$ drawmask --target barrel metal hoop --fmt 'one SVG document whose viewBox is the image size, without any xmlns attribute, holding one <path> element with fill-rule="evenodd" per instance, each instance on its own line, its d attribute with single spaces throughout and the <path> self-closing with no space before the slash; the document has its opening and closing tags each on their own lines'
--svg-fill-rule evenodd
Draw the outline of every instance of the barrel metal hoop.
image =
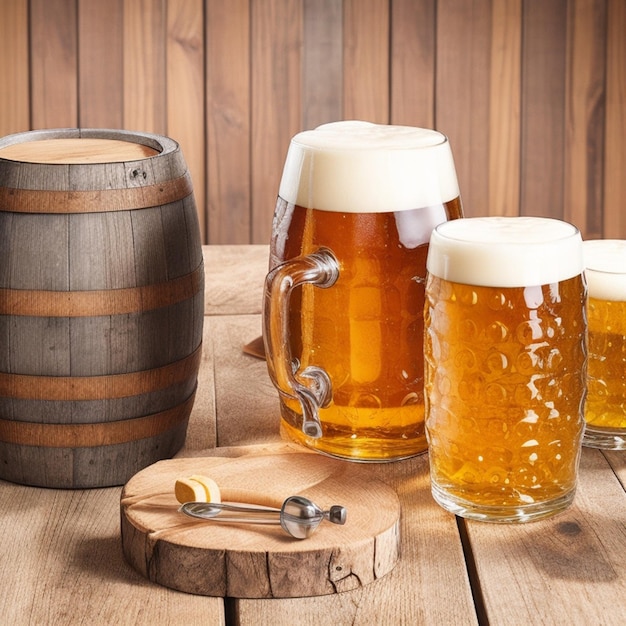
<svg viewBox="0 0 626 626">
<path fill-rule="evenodd" d="M 201 291 L 204 279 L 204 266 L 202 263 L 192 272 L 165 282 L 135 287 L 114 289 L 71 291 L 29 290 L 1 288 L 0 293 L 0 315 L 71 318 L 117 315 L 144 312 L 176 304 L 192 298 Z"/>
<path fill-rule="evenodd" d="M 164 366 L 130 373 L 93 376 L 48 376 L 15 374 L 0 372 L 0 397 L 24 400 L 47 401 L 88 401 L 127 398 L 161 390 L 180 383 L 196 378 L 202 356 L 202 343 L 191 354 L 179 360 Z"/>
<path fill-rule="evenodd" d="M 183 176 L 156 184 L 116 189 L 86 190 L 36 190 L 4 187 L 0 187 L 0 211 L 20 213 L 47 214 L 103 213 L 117 211 L 128 211 L 156 207 L 178 201 L 192 194 L 191 174 L 187 171 Z"/>
<path fill-rule="evenodd" d="M 175 427 L 186 424 L 192 408 L 195 396 L 195 390 L 190 397 L 178 406 L 152 415 L 120 421 L 77 424 L 58 424 L 23 422 L 0 419 L 0 441 L 11 444 L 49 448 L 82 448 L 122 444 L 159 435 Z"/>
</svg>

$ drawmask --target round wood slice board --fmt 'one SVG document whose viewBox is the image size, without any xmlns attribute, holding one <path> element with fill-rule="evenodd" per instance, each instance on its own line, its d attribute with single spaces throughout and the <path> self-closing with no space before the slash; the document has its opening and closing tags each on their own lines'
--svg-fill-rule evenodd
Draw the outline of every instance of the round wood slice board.
<svg viewBox="0 0 626 626">
<path fill-rule="evenodd" d="M 279 598 L 326 595 L 354 589 L 368 584 L 390 572 L 398 561 L 400 505 L 396 492 L 384 483 L 370 479 L 360 465 L 315 454 L 293 453 L 227 458 L 220 457 L 180 458 L 157 462 L 132 477 L 124 487 L 121 498 L 121 536 L 125 559 L 147 579 L 164 586 L 193 594 L 240 598 Z M 323 521 L 309 538 L 302 540 L 291 538 L 279 525 L 240 524 L 192 519 L 178 511 L 179 505 L 174 494 L 175 480 L 195 474 L 209 476 L 219 484 L 225 502 L 233 494 L 247 496 L 245 501 L 261 503 L 278 506 L 290 495 L 304 495 L 324 509 L 341 504 L 347 508 L 346 524 L 338 525 Z"/>
</svg>

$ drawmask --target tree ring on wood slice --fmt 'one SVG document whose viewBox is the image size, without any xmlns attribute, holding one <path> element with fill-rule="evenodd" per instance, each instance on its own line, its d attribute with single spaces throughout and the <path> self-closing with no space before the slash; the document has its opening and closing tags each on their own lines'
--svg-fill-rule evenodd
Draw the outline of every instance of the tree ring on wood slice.
<svg viewBox="0 0 626 626">
<path fill-rule="evenodd" d="M 371 583 L 392 571 L 398 561 L 400 541 L 399 531 L 400 505 L 396 492 L 388 485 L 370 478 L 371 472 L 364 466 L 307 452 L 229 458 L 221 457 L 181 458 L 161 461 L 139 472 L 125 485 L 121 498 L 121 541 L 126 560 L 146 578 L 161 585 L 193 594 L 240 598 L 280 598 L 327 595 L 355 589 Z M 180 513 L 174 490 L 176 479 L 191 474 L 209 475 L 224 490 L 237 492 L 250 503 L 255 493 L 280 502 L 292 495 L 303 495 L 325 509 L 333 505 L 344 505 L 348 511 L 345 526 L 323 522 L 312 536 L 301 541 L 291 538 L 278 526 L 218 523 L 190 518 Z"/>
</svg>

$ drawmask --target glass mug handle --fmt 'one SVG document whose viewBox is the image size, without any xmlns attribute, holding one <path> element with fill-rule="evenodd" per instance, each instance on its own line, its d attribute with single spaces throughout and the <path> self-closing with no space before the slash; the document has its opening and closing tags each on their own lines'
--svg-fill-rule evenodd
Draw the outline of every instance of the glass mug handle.
<svg viewBox="0 0 626 626">
<path fill-rule="evenodd" d="M 289 308 L 291 296 L 294 289 L 304 284 L 311 284 L 318 287 L 325 288 L 332 286 L 339 276 L 339 264 L 332 252 L 324 247 L 311 254 L 300 256 L 280 264 L 270 271 L 266 277 L 263 310 L 264 325 L 263 334 L 269 374 L 274 384 L 281 393 L 300 402 L 303 413 L 302 431 L 308 436 L 316 439 L 322 436 L 319 409 L 328 405 L 332 398 L 332 386 L 329 376 L 322 368 L 312 365 L 300 370 L 291 353 L 289 338 Z"/>
</svg>

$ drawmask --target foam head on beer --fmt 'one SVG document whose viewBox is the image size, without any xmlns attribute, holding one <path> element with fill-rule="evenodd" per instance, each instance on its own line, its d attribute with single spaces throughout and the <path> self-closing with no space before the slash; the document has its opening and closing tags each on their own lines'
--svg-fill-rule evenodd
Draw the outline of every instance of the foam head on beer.
<svg viewBox="0 0 626 626">
<path fill-rule="evenodd" d="M 569 223 L 554 219 L 538 217 L 497 217 L 493 216 L 455 220 L 442 225 L 433 231 L 431 238 L 431 253 L 428 257 L 427 268 L 430 273 L 452 282 L 482 286 L 519 287 L 550 284 L 571 278 L 582 273 L 584 268 L 580 234 L 577 228 Z"/>
<path fill-rule="evenodd" d="M 605 240 L 586 240 L 583 245 L 585 264 L 587 271 L 586 275 L 590 297 L 610 301 L 626 301 L 626 240 Z"/>
<path fill-rule="evenodd" d="M 299 133 L 291 141 L 278 194 L 286 201 L 302 207 L 327 211 L 369 213 L 410 210 L 448 202 L 459 196 L 459 189 L 449 143 L 445 135 L 433 130 L 403 126 L 381 125 L 358 121 L 345 121 L 326 124 L 312 130 Z"/>
</svg>

